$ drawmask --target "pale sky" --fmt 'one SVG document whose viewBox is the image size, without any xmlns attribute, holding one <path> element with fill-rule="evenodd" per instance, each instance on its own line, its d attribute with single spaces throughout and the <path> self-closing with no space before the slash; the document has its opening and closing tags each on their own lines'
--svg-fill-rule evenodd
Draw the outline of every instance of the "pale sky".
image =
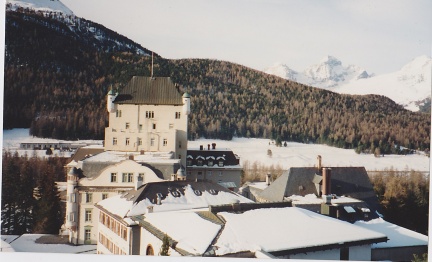
<svg viewBox="0 0 432 262">
<path fill-rule="evenodd" d="M 341 60 L 344 65 L 354 64 L 362 67 L 368 71 L 378 74 L 395 71 L 419 55 L 431 55 L 432 39 L 432 1 L 428 0 L 360 0 L 295 0 L 121 0 L 60 0 L 78 16 L 94 21 L 122 34 L 166 58 L 209 58 L 230 61 L 260 70 L 279 62 L 283 63 L 298 71 L 318 62 L 327 55 L 332 55 Z"/>
<path fill-rule="evenodd" d="M 342 0 L 338 1 L 306 0 L 219 0 L 215 1 L 193 0 L 121 0 L 60 0 L 77 15 L 94 21 L 122 34 L 166 58 L 210 58 L 230 61 L 261 70 L 278 62 L 284 63 L 298 71 L 318 62 L 327 55 L 332 55 L 341 60 L 344 65 L 353 64 L 360 66 L 370 72 L 378 74 L 396 71 L 414 58 L 421 55 L 431 55 L 432 39 L 432 1 L 428 0 L 415 1 L 387 0 Z"/>
</svg>

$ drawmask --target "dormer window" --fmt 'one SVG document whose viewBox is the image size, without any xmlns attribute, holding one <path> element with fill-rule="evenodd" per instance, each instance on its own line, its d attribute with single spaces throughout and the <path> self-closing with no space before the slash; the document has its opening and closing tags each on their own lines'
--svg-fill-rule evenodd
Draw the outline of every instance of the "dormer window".
<svg viewBox="0 0 432 262">
<path fill-rule="evenodd" d="M 214 164 L 212 159 L 209 159 L 208 162 L 207 166 L 208 165 L 209 166 L 213 166 Z"/>
<path fill-rule="evenodd" d="M 199 159 L 197 161 L 197 165 L 199 166 L 203 166 L 203 160 Z"/>
<path fill-rule="evenodd" d="M 219 160 L 218 165 L 219 167 L 223 167 L 224 165 L 224 164 L 223 160 Z"/>
<path fill-rule="evenodd" d="M 191 159 L 187 159 L 187 166 L 192 166 L 192 160 Z"/>
</svg>

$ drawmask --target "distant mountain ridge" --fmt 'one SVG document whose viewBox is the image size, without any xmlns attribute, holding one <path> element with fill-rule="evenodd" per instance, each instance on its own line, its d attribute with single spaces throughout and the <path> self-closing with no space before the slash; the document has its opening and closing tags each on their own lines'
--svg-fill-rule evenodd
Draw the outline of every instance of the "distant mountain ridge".
<svg viewBox="0 0 432 262">
<path fill-rule="evenodd" d="M 73 15 L 73 12 L 59 0 L 6 0 L 6 5 L 7 3 L 8 7 L 15 10 L 20 7 L 24 8 L 28 8 L 32 9 L 36 11 L 47 12 L 60 12 L 66 15 Z"/>
<path fill-rule="evenodd" d="M 430 114 L 410 113 L 386 97 L 374 95 L 362 96 L 343 95 L 304 85 L 229 62 L 206 59 L 166 59 L 156 56 L 154 60 L 154 76 L 168 76 L 179 85 L 179 90 L 191 93 L 192 99 L 188 130 L 190 140 L 202 137 L 211 138 L 230 139 L 234 136 L 243 137 L 259 137 L 310 143 L 321 143 L 346 148 L 355 148 L 360 152 L 377 150 L 384 153 L 400 153 L 398 145 L 422 150 L 430 146 Z M 135 75 L 149 76 L 152 62 L 149 51 L 125 37 L 88 20 L 53 12 L 37 12 L 30 9 L 20 8 L 16 10 L 6 10 L 6 39 L 4 106 L 4 128 L 29 127 L 31 135 L 61 139 L 102 139 L 107 122 L 106 95 L 111 86 L 121 88 Z M 138 47 L 144 52 L 136 52 Z"/>
<path fill-rule="evenodd" d="M 328 55 L 317 64 L 313 65 L 301 72 L 290 69 L 287 65 L 279 63 L 271 67 L 264 70 L 264 72 L 304 84 L 346 94 L 358 94 L 362 95 L 371 94 L 383 95 L 388 97 L 409 110 L 414 111 L 418 111 L 420 107 L 430 103 L 431 91 L 431 82 L 432 60 L 429 56 L 421 56 L 416 58 L 404 66 L 398 71 L 392 73 L 376 76 L 357 66 L 353 65 L 343 66 L 341 61 L 336 58 Z"/>
</svg>

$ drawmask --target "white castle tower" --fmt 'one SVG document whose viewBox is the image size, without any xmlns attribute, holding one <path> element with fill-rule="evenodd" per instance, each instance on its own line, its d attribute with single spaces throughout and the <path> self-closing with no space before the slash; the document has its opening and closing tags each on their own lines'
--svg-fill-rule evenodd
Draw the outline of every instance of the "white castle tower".
<svg viewBox="0 0 432 262">
<path fill-rule="evenodd" d="M 78 217 L 77 198 L 75 188 L 79 179 L 79 172 L 77 168 L 71 167 L 67 175 L 67 191 L 66 214 L 66 219 L 65 224 L 66 228 L 69 232 L 69 242 L 72 243 L 77 244 L 77 223 Z"/>
<path fill-rule="evenodd" d="M 120 89 L 118 93 L 111 90 L 107 96 L 107 110 L 109 113 L 109 125 L 105 130 L 105 150 L 110 151 L 139 152 L 174 152 L 174 159 L 181 159 L 181 166 L 186 167 L 187 137 L 187 130 L 188 116 L 190 113 L 190 95 L 187 93 L 181 94 L 177 85 L 174 84 L 169 77 L 153 77 L 133 76 L 129 83 Z"/>
</svg>

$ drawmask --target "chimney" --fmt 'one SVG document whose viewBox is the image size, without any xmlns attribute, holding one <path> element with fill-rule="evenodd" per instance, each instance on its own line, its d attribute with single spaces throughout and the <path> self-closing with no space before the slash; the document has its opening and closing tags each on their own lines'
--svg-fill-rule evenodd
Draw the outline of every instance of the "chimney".
<svg viewBox="0 0 432 262">
<path fill-rule="evenodd" d="M 153 206 L 148 206 L 147 209 L 147 213 L 153 213 Z"/>
<path fill-rule="evenodd" d="M 330 195 L 331 193 L 331 169 L 329 168 L 323 168 L 322 171 L 322 191 L 322 195 Z"/>
<path fill-rule="evenodd" d="M 161 195 L 159 192 L 157 195 L 157 199 L 156 203 L 157 205 L 161 205 Z"/>
<path fill-rule="evenodd" d="M 317 158 L 317 166 L 318 170 L 320 170 L 322 166 L 322 159 L 320 155 L 318 155 Z"/>
<path fill-rule="evenodd" d="M 269 172 L 266 176 L 266 185 L 269 186 L 270 185 L 270 181 L 271 175 Z"/>
<path fill-rule="evenodd" d="M 202 152 L 203 148 L 203 145 L 200 145 L 200 149 Z"/>
<path fill-rule="evenodd" d="M 207 145 L 208 149 L 209 151 L 210 149 L 210 144 Z"/>
<path fill-rule="evenodd" d="M 212 143 L 212 149 L 215 150 L 216 148 L 216 143 Z"/>
</svg>

